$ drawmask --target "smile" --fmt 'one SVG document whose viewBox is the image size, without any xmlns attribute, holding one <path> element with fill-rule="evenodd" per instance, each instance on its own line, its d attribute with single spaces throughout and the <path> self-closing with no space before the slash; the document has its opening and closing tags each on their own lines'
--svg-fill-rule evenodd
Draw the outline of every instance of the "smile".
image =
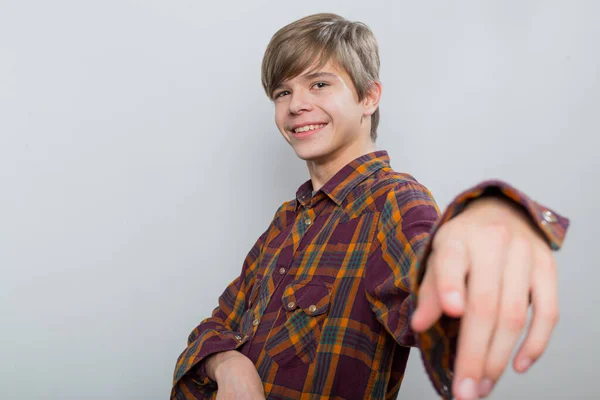
<svg viewBox="0 0 600 400">
<path fill-rule="evenodd" d="M 319 124 L 317 125 L 308 125 L 296 128 L 297 129 L 292 130 L 293 135 L 296 137 L 306 137 L 318 132 L 326 126 L 329 124 Z"/>
</svg>

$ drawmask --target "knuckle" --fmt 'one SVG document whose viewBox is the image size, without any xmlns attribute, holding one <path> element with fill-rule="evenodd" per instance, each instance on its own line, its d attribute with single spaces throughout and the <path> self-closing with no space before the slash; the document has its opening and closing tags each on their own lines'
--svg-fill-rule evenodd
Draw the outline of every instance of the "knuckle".
<svg viewBox="0 0 600 400">
<path fill-rule="evenodd" d="M 442 296 L 443 296 L 448 293 L 453 292 L 461 292 L 461 288 L 459 287 L 453 282 L 446 280 L 439 279 L 437 283 L 437 287 L 438 293 Z"/>
<path fill-rule="evenodd" d="M 419 290 L 417 298 L 417 305 L 420 306 L 431 304 L 431 303 L 436 301 L 437 297 L 433 289 L 430 285 L 423 285 L 421 289 Z"/>
<path fill-rule="evenodd" d="M 478 296 L 478 298 L 474 298 L 469 303 L 469 312 L 474 315 L 480 318 L 492 318 L 497 310 L 497 305 L 495 301 L 489 296 Z"/>
<path fill-rule="evenodd" d="M 541 316 L 550 326 L 555 327 L 559 320 L 559 314 L 558 310 L 554 309 L 551 309 L 541 314 Z"/>
<path fill-rule="evenodd" d="M 536 340 L 538 341 L 533 341 L 528 344 L 527 349 L 525 353 L 527 354 L 534 360 L 538 358 L 542 355 L 546 348 L 546 342 L 542 340 Z"/>
<path fill-rule="evenodd" d="M 487 238 L 497 244 L 507 244 L 510 234 L 508 226 L 504 222 L 500 221 L 490 223 L 485 230 Z"/>
<path fill-rule="evenodd" d="M 487 362 L 485 369 L 485 376 L 489 378 L 493 381 L 497 381 L 503 373 L 506 368 L 506 362 L 502 362 L 497 360 L 491 360 Z"/>
<path fill-rule="evenodd" d="M 471 352 L 468 354 L 463 354 L 459 357 L 460 359 L 462 355 L 462 359 L 456 361 L 462 361 L 459 366 L 457 362 L 457 372 L 462 376 L 470 376 L 476 379 L 482 377 L 485 371 L 485 360 L 484 355 L 479 352 Z"/>
<path fill-rule="evenodd" d="M 434 248 L 436 249 L 438 248 L 447 241 L 450 236 L 451 238 L 450 232 L 449 234 L 450 225 L 451 225 L 453 221 L 451 220 L 446 224 L 441 226 L 433 238 L 433 242 L 432 243 Z"/>
<path fill-rule="evenodd" d="M 512 238 L 510 243 L 511 245 L 512 250 L 517 252 L 521 255 L 525 256 L 529 256 L 531 253 L 531 245 L 530 241 L 526 238 L 522 236 L 517 236 L 513 238 Z"/>
<path fill-rule="evenodd" d="M 560 319 L 560 311 L 559 313 L 558 311 L 554 313 L 553 322 L 552 320 L 553 326 L 556 326 L 558 323 Z"/>
<path fill-rule="evenodd" d="M 423 285 L 420 289 L 418 293 L 417 300 L 417 305 L 420 305 L 425 304 L 430 301 L 431 301 L 432 297 L 431 289 L 429 285 Z"/>
<path fill-rule="evenodd" d="M 502 319 L 507 329 L 512 332 L 521 331 L 525 326 L 527 322 L 527 314 L 526 310 L 520 305 L 516 306 L 510 307 L 503 312 Z"/>
<path fill-rule="evenodd" d="M 465 246 L 462 240 L 453 238 L 447 240 L 444 245 L 445 256 L 458 257 L 462 256 L 465 252 Z"/>
<path fill-rule="evenodd" d="M 432 251 L 428 258 L 426 263 L 427 267 L 425 272 L 425 276 L 426 276 L 430 275 L 432 270 L 436 270 L 440 264 L 439 259 L 439 250 L 434 250 L 436 251 Z"/>
<path fill-rule="evenodd" d="M 549 248 L 545 248 L 538 251 L 537 252 L 535 257 L 538 265 L 542 268 L 547 269 L 551 269 L 551 270 L 555 269 L 556 265 L 554 255 Z"/>
<path fill-rule="evenodd" d="M 559 319 L 559 312 L 557 307 L 547 307 L 541 308 L 536 311 L 537 317 L 540 318 L 543 323 L 549 325 L 553 327 L 558 323 Z"/>
</svg>

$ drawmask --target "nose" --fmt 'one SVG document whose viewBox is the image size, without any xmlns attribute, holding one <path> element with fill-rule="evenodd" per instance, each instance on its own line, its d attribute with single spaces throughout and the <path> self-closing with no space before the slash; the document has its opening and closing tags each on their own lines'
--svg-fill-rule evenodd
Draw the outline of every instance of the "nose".
<svg viewBox="0 0 600 400">
<path fill-rule="evenodd" d="M 304 111 L 312 111 L 312 105 L 309 99 L 307 94 L 300 90 L 297 90 L 290 94 L 291 98 L 289 104 L 289 109 L 290 113 L 294 114 L 298 114 Z"/>
</svg>

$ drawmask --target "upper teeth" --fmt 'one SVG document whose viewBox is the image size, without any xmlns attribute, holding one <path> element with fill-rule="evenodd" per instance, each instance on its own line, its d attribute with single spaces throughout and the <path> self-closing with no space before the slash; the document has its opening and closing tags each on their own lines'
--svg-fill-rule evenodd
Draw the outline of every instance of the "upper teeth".
<svg viewBox="0 0 600 400">
<path fill-rule="evenodd" d="M 321 124 L 319 125 L 309 125 L 301 127 L 294 129 L 294 131 L 295 133 L 299 133 L 311 130 L 314 130 L 326 126 L 326 124 Z"/>
</svg>

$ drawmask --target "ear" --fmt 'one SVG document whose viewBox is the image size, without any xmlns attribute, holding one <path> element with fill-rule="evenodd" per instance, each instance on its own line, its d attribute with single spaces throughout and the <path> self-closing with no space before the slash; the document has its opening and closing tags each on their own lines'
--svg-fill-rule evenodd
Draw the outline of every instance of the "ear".
<svg viewBox="0 0 600 400">
<path fill-rule="evenodd" d="M 376 111 L 379 106 L 380 101 L 382 92 L 382 86 L 381 82 L 377 81 L 373 81 L 365 97 L 362 102 L 364 107 L 363 116 L 366 117 L 370 116 Z"/>
</svg>

